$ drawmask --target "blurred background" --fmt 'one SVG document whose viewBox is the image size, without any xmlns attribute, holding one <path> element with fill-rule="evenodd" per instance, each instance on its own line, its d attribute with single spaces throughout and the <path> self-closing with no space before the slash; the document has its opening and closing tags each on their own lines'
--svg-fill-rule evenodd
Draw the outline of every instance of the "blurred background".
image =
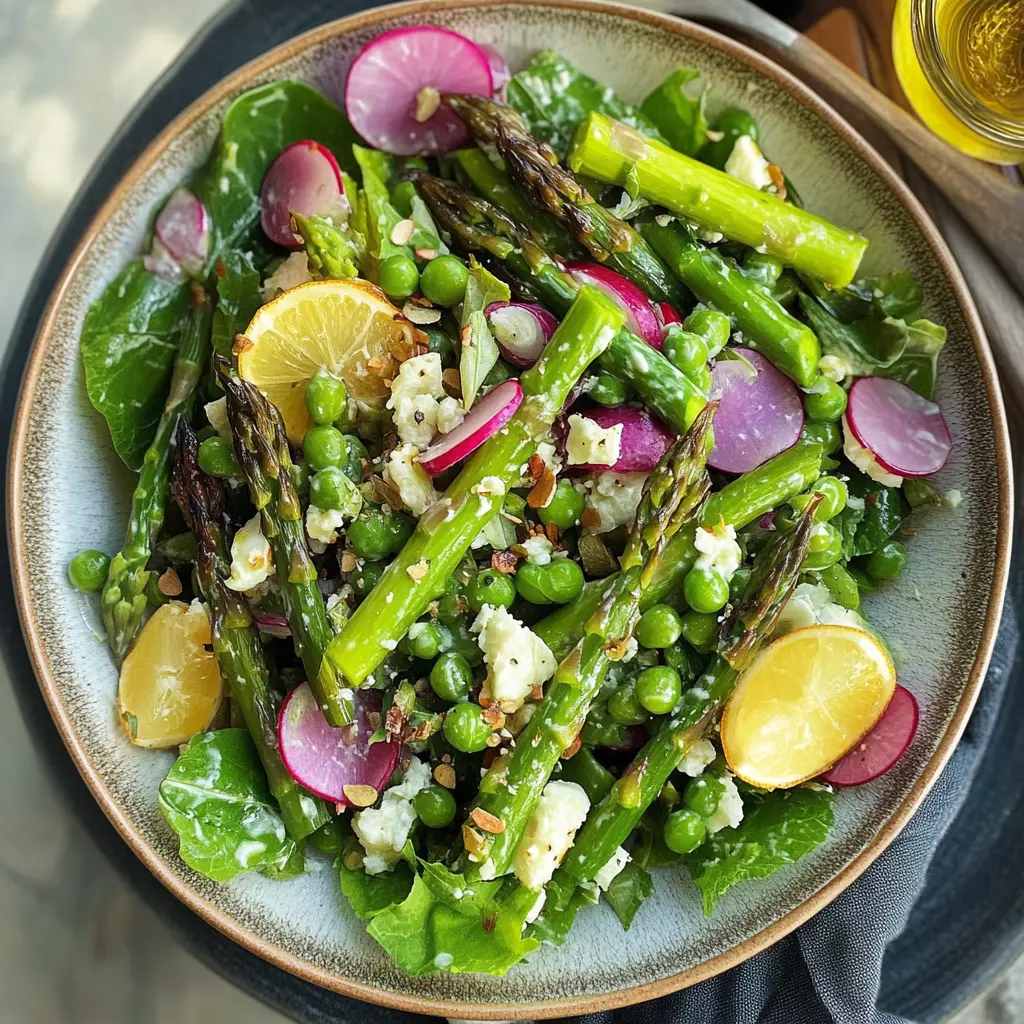
<svg viewBox="0 0 1024 1024">
<path fill-rule="evenodd" d="M 268 1024 L 285 1020 L 215 975 L 181 948 L 156 915 L 130 891 L 63 808 L 31 746 L 7 680 L 0 672 L 0 1024 Z M 222 2 L 215 0 L 0 0 L 0 277 L 0 347 L 6 343 L 20 300 L 50 235 L 85 174 L 128 111 Z M 955 1019 L 956 1024 L 1017 1024 L 1024 1021 L 1024 969 L 1018 968 Z M 775 1 L 764 5 L 784 16 L 800 5 Z M 667 0 L 648 0 L 650 6 L 671 7 Z"/>
</svg>

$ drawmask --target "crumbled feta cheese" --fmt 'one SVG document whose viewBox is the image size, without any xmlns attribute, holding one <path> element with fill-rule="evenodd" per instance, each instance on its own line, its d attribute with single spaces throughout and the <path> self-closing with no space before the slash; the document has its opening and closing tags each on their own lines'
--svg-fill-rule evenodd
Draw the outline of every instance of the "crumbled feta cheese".
<svg viewBox="0 0 1024 1024">
<path fill-rule="evenodd" d="M 345 524 L 345 514 L 342 510 L 328 509 L 322 509 L 310 503 L 307 509 L 305 521 L 307 534 L 314 540 L 325 545 L 333 544 L 337 539 L 337 531 Z"/>
<path fill-rule="evenodd" d="M 943 497 L 949 507 L 954 509 L 959 508 L 963 501 L 963 497 L 962 492 L 958 489 L 951 489 L 944 492 Z"/>
<path fill-rule="evenodd" d="M 524 920 L 525 925 L 532 924 L 540 915 L 546 900 L 546 890 L 542 888 L 539 893 L 537 898 Z"/>
<path fill-rule="evenodd" d="M 569 465 L 587 464 L 608 466 L 613 465 L 619 458 L 623 428 L 623 424 L 616 424 L 608 428 L 603 428 L 593 420 L 575 413 L 568 418 L 569 430 L 566 443 Z"/>
<path fill-rule="evenodd" d="M 731 524 L 721 524 L 712 528 L 698 527 L 695 532 L 694 545 L 699 554 L 695 562 L 695 568 L 716 571 L 728 581 L 742 563 L 742 551 L 736 540 L 736 530 Z"/>
<path fill-rule="evenodd" d="M 594 881 L 602 891 L 607 890 L 612 881 L 625 867 L 631 858 L 629 853 L 619 846 L 608 860 L 594 875 Z"/>
<path fill-rule="evenodd" d="M 773 181 L 768 169 L 769 163 L 752 137 L 747 134 L 737 138 L 724 167 L 726 173 L 743 182 L 759 190 L 772 185 Z"/>
<path fill-rule="evenodd" d="M 700 739 L 690 747 L 681 759 L 677 767 L 678 771 L 692 778 L 698 777 L 710 763 L 714 761 L 717 754 L 713 745 L 708 739 Z"/>
<path fill-rule="evenodd" d="M 584 483 L 582 492 L 587 506 L 598 513 L 600 520 L 597 525 L 584 528 L 583 532 L 599 534 L 608 532 L 622 525 L 632 525 L 648 474 L 643 472 L 625 473 L 604 472 L 594 474 L 592 478 Z"/>
<path fill-rule="evenodd" d="M 461 424 L 465 417 L 465 413 L 460 403 L 454 398 L 449 395 L 440 400 L 437 407 L 436 420 L 437 430 L 443 434 L 447 434 Z"/>
<path fill-rule="evenodd" d="M 237 531 L 231 545 L 231 569 L 229 578 L 225 581 L 226 587 L 239 592 L 248 591 L 261 584 L 274 572 L 270 544 L 261 531 L 261 520 L 259 514 L 255 514 L 243 527 Z"/>
<path fill-rule="evenodd" d="M 849 368 L 845 362 L 841 357 L 834 355 L 825 355 L 820 358 L 818 365 L 819 372 L 828 379 L 836 383 L 840 383 L 849 375 Z"/>
<path fill-rule="evenodd" d="M 404 443 L 415 445 L 421 449 L 428 447 L 438 429 L 438 417 L 440 402 L 445 396 L 442 384 L 442 365 L 439 353 L 427 353 L 401 362 L 398 374 L 392 383 L 391 394 L 386 407 L 392 410 L 395 429 Z"/>
<path fill-rule="evenodd" d="M 570 847 L 590 808 L 590 801 L 582 787 L 574 783 L 562 781 L 551 781 L 545 787 L 513 855 L 513 871 L 521 883 L 531 889 L 539 889 L 549 881 Z"/>
<path fill-rule="evenodd" d="M 557 663 L 548 646 L 530 629 L 510 614 L 505 607 L 484 605 L 470 630 L 479 634 L 478 643 L 487 666 L 487 674 L 481 692 L 482 696 L 496 702 L 505 714 L 516 711 L 524 702 L 534 687 L 543 685 L 553 675 Z"/>
<path fill-rule="evenodd" d="M 554 443 L 547 441 L 543 441 L 538 444 L 536 453 L 541 459 L 545 467 L 551 470 L 553 474 L 557 476 L 563 468 L 562 459 L 558 456 L 556 447 Z"/>
<path fill-rule="evenodd" d="M 887 471 L 879 464 L 873 453 L 859 444 L 851 430 L 845 414 L 842 418 L 843 435 L 844 439 L 843 451 L 848 460 L 861 471 L 877 482 L 889 487 L 898 487 L 902 485 L 903 478 Z"/>
<path fill-rule="evenodd" d="M 727 827 L 736 828 L 741 822 L 744 814 L 742 799 L 732 776 L 727 774 L 720 779 L 724 786 L 724 791 L 721 796 L 717 807 L 713 814 L 707 819 L 707 833 L 715 833 Z"/>
<path fill-rule="evenodd" d="M 352 816 L 352 827 L 364 850 L 364 868 L 367 874 L 379 874 L 393 868 L 398 861 L 417 816 L 412 805 L 413 798 L 431 783 L 431 774 L 429 766 L 413 756 L 405 773 L 402 783 L 387 790 L 384 794 L 379 808 L 367 808 Z"/>
<path fill-rule="evenodd" d="M 427 473 L 416 460 L 420 450 L 414 445 L 405 444 L 391 451 L 385 471 L 385 475 L 396 488 L 403 501 L 416 516 L 422 515 L 439 497 Z"/>
<path fill-rule="evenodd" d="M 473 488 L 476 494 L 486 496 L 503 496 L 505 493 L 505 488 L 504 481 L 499 477 L 491 475 L 483 477 L 478 485 Z"/>
<path fill-rule="evenodd" d="M 797 587 L 778 619 L 772 636 L 779 636 L 797 629 L 818 624 L 844 625 L 864 630 L 867 623 L 859 613 L 832 602 L 830 592 L 823 584 L 801 583 Z"/>
<path fill-rule="evenodd" d="M 546 565 L 551 562 L 554 546 L 546 536 L 540 535 L 531 535 L 522 545 L 526 553 L 526 559 L 530 564 L 539 565 Z"/>
<path fill-rule="evenodd" d="M 222 397 L 214 401 L 205 404 L 204 409 L 209 423 L 222 439 L 232 442 L 232 436 L 226 408 L 226 397 Z"/>
<path fill-rule="evenodd" d="M 311 277 L 308 266 L 308 259 L 305 250 L 300 250 L 290 254 L 263 283 L 261 291 L 261 296 L 264 302 L 268 302 L 280 293 L 310 281 Z"/>
</svg>

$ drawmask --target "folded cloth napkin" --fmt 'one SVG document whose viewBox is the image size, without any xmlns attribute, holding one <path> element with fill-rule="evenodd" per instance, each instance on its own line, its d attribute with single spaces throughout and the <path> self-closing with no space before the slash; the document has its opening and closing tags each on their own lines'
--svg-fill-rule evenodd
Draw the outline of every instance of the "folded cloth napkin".
<svg viewBox="0 0 1024 1024">
<path fill-rule="evenodd" d="M 888 944 L 899 935 L 922 888 L 934 851 L 961 807 L 997 718 L 1020 637 L 1014 608 L 1007 606 L 985 684 L 962 740 L 916 814 L 885 852 L 837 899 L 791 935 L 725 974 L 667 997 L 628 1008 L 568 1019 L 567 1024 L 786 1024 L 910 1024 L 907 1020 L 876 1007 L 883 959 Z"/>
</svg>

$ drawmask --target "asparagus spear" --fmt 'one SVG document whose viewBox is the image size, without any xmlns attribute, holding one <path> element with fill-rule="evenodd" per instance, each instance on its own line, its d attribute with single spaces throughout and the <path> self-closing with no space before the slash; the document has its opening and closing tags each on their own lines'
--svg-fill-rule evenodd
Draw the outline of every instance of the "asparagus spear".
<svg viewBox="0 0 1024 1024">
<path fill-rule="evenodd" d="M 442 98 L 469 126 L 479 144 L 494 147 L 504 163 L 509 178 L 532 204 L 566 225 L 574 238 L 599 262 L 607 264 L 631 280 L 653 299 L 668 301 L 679 306 L 692 304 L 691 297 L 638 233 L 626 222 L 615 216 L 594 200 L 571 172 L 561 166 L 552 148 L 532 136 L 519 112 L 512 107 L 481 96 L 445 93 Z"/>
<path fill-rule="evenodd" d="M 253 384 L 231 374 L 231 362 L 218 356 L 215 361 L 217 373 L 226 392 L 227 410 L 237 460 L 245 475 L 253 503 L 260 512 L 263 532 L 272 547 L 276 574 L 297 653 L 303 663 L 307 679 L 328 722 L 336 727 L 348 724 L 353 720 L 352 695 L 324 655 L 333 634 L 317 579 L 317 573 L 306 544 L 301 505 L 291 479 L 291 458 L 282 422 L 276 410 Z"/>
<path fill-rule="evenodd" d="M 332 819 L 324 802 L 298 785 L 284 766 L 278 749 L 276 728 L 278 703 L 269 685 L 270 676 L 251 614 L 243 599 L 225 585 L 229 564 L 223 528 L 221 483 L 203 474 L 198 467 L 198 441 L 187 421 L 181 421 L 176 435 L 172 488 L 174 497 L 197 542 L 196 571 L 202 594 L 209 607 L 214 651 L 220 671 L 253 739 L 289 836 L 298 842 Z"/>
<path fill-rule="evenodd" d="M 414 533 L 327 649 L 327 661 L 353 685 L 359 685 L 397 644 L 430 603 L 443 592 L 445 584 L 479 532 L 500 508 L 503 494 L 521 479 L 522 469 L 548 431 L 577 380 L 623 324 L 623 311 L 593 288 L 582 288 L 538 361 L 519 378 L 525 398 L 510 422 L 478 448 L 440 500 L 423 514 Z"/>
<path fill-rule="evenodd" d="M 304 240 L 311 276 L 317 279 L 345 279 L 357 276 L 358 272 L 356 247 L 347 233 L 328 219 L 320 216 L 306 217 L 292 213 L 292 230 Z"/>
<path fill-rule="evenodd" d="M 685 436 L 675 442 L 647 480 L 629 541 L 621 559 L 623 568 L 602 603 L 588 621 L 583 638 L 558 667 L 546 694 L 518 741 L 507 764 L 492 768 L 482 781 L 476 805 L 503 823 L 502 832 L 485 837 L 467 824 L 463 830 L 467 851 L 467 876 L 478 877 L 484 865 L 500 876 L 510 868 L 514 852 L 544 787 L 561 754 L 573 742 L 613 660 L 622 658 L 639 612 L 641 595 L 652 579 L 673 535 L 696 516 L 711 487 L 706 468 L 715 402 L 706 406 Z"/>
<path fill-rule="evenodd" d="M 759 467 L 737 478 L 710 496 L 699 518 L 699 525 L 711 527 L 722 521 L 739 529 L 747 525 L 809 487 L 819 476 L 823 448 L 818 442 L 803 440 Z M 597 607 L 610 584 L 608 578 L 589 582 L 579 598 L 542 619 L 532 627 L 558 659 L 568 653 L 580 638 L 587 620 Z M 687 530 L 679 533 L 672 540 L 657 572 L 641 598 L 641 611 L 679 592 L 684 578 L 693 565 L 697 554 L 693 544 L 694 532 Z"/>
<path fill-rule="evenodd" d="M 542 246 L 538 237 L 521 226 L 494 204 L 469 192 L 452 182 L 420 173 L 415 179 L 417 187 L 437 221 L 463 248 L 496 262 L 523 285 L 526 293 L 559 315 L 563 314 L 580 288 L 579 284 L 562 270 L 557 259 Z M 706 396 L 659 352 L 623 327 L 601 357 L 601 365 L 633 386 L 649 407 L 678 432 L 686 431 L 706 401 Z"/>
<path fill-rule="evenodd" d="M 780 303 L 754 281 L 716 251 L 700 245 L 687 227 L 677 220 L 662 225 L 652 211 L 646 211 L 636 220 L 643 235 L 658 253 L 689 286 L 700 300 L 727 314 L 736 329 L 742 332 L 745 344 L 762 353 L 776 366 L 803 387 L 810 387 L 818 375 L 818 365 L 821 355 L 818 339 L 811 329 L 790 315 Z"/>
<path fill-rule="evenodd" d="M 675 710 L 669 714 L 599 804 L 593 808 L 562 865 L 557 882 L 553 880 L 557 892 L 592 879 L 635 828 L 646 809 L 655 800 L 684 754 L 710 729 L 738 677 L 771 631 L 797 584 L 814 524 L 813 514 L 820 497 L 810 504 L 794 529 L 777 537 L 755 558 L 754 569 L 744 595 L 730 613 L 720 628 L 718 652 L 697 682 L 685 692 Z"/>
<path fill-rule="evenodd" d="M 839 288 L 852 282 L 868 241 L 862 236 L 834 225 L 820 217 L 714 169 L 595 111 L 581 122 L 567 159 L 572 171 L 622 186 L 631 182 L 641 196 L 707 228 L 721 232 L 728 238 L 772 254 L 790 265 Z"/>
<path fill-rule="evenodd" d="M 164 520 L 164 508 L 169 486 L 172 441 L 180 416 L 190 415 L 194 400 L 194 393 L 210 351 L 212 309 L 207 292 L 194 281 L 191 285 L 192 309 L 175 360 L 168 397 L 152 443 L 146 453 L 133 495 L 124 545 L 111 561 L 101 597 L 101 610 L 110 648 L 120 664 L 140 629 L 147 604 L 146 588 L 152 574 L 146 567 Z"/>
</svg>

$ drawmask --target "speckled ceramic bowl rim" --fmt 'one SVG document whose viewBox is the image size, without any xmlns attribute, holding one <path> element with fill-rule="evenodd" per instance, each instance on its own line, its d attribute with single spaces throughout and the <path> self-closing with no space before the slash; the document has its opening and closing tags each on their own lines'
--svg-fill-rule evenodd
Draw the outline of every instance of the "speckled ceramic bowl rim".
<svg viewBox="0 0 1024 1024">
<path fill-rule="evenodd" d="M 444 1001 L 385 991 L 313 966 L 253 932 L 203 899 L 165 862 L 129 822 L 91 762 L 58 691 L 37 621 L 28 583 L 28 567 L 22 543 L 21 480 L 33 398 L 58 310 L 85 254 L 137 181 L 177 136 L 212 107 L 279 62 L 333 36 L 373 26 L 383 20 L 435 11 L 489 6 L 488 0 L 420 0 L 378 8 L 341 19 L 295 37 L 235 71 L 190 105 L 144 150 L 94 217 L 70 259 L 50 299 L 30 353 L 16 411 L 8 468 L 8 524 L 15 591 L 30 657 L 46 703 L 77 768 L 106 815 L 139 859 L 174 895 L 207 922 L 254 954 L 315 984 L 340 993 L 404 1011 L 481 1019 L 542 1018 L 607 1010 L 662 996 L 719 974 L 777 942 L 832 901 L 875 860 L 903 828 L 936 779 L 963 732 L 985 675 L 997 633 L 1008 573 L 1012 519 L 1012 475 L 1007 427 L 993 359 L 977 311 L 948 247 L 916 197 L 874 149 L 826 103 L 793 75 L 753 50 L 707 28 L 666 15 L 601 0 L 530 0 L 536 6 L 580 9 L 631 19 L 689 38 L 734 57 L 758 73 L 773 80 L 824 121 L 870 165 L 909 212 L 933 252 L 962 311 L 975 348 L 992 417 L 999 488 L 999 524 L 992 590 L 978 650 L 958 707 L 938 747 L 913 788 L 872 841 L 851 863 L 817 892 L 773 924 L 699 966 L 656 981 L 587 998 L 511 1004 Z"/>
</svg>

